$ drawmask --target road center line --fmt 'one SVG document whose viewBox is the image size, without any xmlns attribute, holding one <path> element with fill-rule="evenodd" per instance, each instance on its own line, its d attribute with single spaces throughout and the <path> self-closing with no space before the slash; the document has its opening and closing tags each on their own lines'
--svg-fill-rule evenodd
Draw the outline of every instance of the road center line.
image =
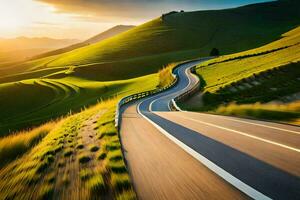
<svg viewBox="0 0 300 200">
<path fill-rule="evenodd" d="M 250 197 L 256 200 L 271 200 L 271 198 L 256 190 L 250 186 L 243 182 L 226 171 L 197 152 L 184 143 L 179 140 L 160 126 L 150 119 L 143 114 L 140 110 L 140 106 L 141 102 L 137 105 L 137 112 L 146 120 L 150 123 L 156 128 L 164 135 L 176 144 L 181 148 L 200 162 L 205 166 L 211 170 L 216 174 L 235 187 Z"/>
<path fill-rule="evenodd" d="M 191 120 L 200 123 L 210 126 L 218 128 L 224 130 L 232 132 L 248 137 L 264 142 L 270 144 L 274 145 L 290 150 L 295 151 L 299 153 L 300 153 L 300 149 L 299 149 L 282 144 L 272 141 L 255 136 L 251 135 L 241 131 L 239 131 L 224 127 L 210 123 L 204 122 L 200 120 L 198 120 L 191 118 L 186 117 L 179 115 L 179 117 L 189 120 Z"/>
<path fill-rule="evenodd" d="M 169 94 L 168 94 L 164 96 L 162 96 L 152 101 L 149 106 L 149 109 L 152 113 L 153 109 L 153 104 L 157 101 L 162 99 L 163 98 L 170 97 L 168 96 L 172 96 L 176 93 L 171 93 Z M 188 70 L 190 70 L 190 66 L 189 68 L 185 69 L 184 73 L 185 73 L 188 80 L 189 81 L 187 86 L 183 89 L 181 90 L 184 91 L 191 85 L 191 80 L 189 76 L 188 75 Z M 168 103 L 168 108 L 170 112 L 171 110 L 170 105 Z"/>
<path fill-rule="evenodd" d="M 277 130 L 288 132 L 298 134 L 300 135 L 300 132 L 299 131 L 295 131 L 281 128 L 271 126 L 262 124 L 258 124 L 251 122 L 246 121 L 237 119 L 233 119 L 228 117 L 224 117 L 224 119 L 228 120 L 233 121 L 244 123 L 254 125 L 263 127 Z"/>
</svg>

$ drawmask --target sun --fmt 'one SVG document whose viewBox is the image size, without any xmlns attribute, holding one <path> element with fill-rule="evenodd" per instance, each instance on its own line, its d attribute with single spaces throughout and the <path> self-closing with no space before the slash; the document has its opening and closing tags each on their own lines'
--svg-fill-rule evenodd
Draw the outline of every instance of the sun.
<svg viewBox="0 0 300 200">
<path fill-rule="evenodd" d="M 23 13 L 21 8 L 20 7 L 16 2 L 0 0 L 0 31 L 14 31 L 19 29 L 19 28 L 28 24 L 27 16 Z"/>
<path fill-rule="evenodd" d="M 6 29 L 6 28 L 10 29 L 13 28 L 17 28 L 23 25 L 24 25 L 24 23 L 22 19 L 22 18 L 19 17 L 15 15 L 8 12 L 4 13 L 6 12 L 0 12 L 0 18 L 3 20 L 0 20 L 0 25 L 1 29 Z"/>
</svg>

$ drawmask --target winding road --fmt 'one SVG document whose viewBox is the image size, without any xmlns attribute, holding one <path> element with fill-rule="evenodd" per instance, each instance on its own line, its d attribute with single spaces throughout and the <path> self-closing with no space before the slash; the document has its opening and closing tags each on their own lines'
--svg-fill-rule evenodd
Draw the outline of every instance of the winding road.
<svg viewBox="0 0 300 200">
<path fill-rule="evenodd" d="M 190 68 L 206 59 L 204 59 L 183 64 L 176 68 L 175 72 L 179 78 L 178 83 L 170 89 L 158 94 L 141 100 L 135 103 L 122 108 L 122 120 L 120 132 L 125 155 L 138 197 L 142 199 L 269 199 L 300 199 L 300 128 L 298 127 L 268 122 L 192 112 L 172 112 L 169 106 L 171 100 L 192 87 L 197 83 L 198 78 L 190 72 Z"/>
</svg>

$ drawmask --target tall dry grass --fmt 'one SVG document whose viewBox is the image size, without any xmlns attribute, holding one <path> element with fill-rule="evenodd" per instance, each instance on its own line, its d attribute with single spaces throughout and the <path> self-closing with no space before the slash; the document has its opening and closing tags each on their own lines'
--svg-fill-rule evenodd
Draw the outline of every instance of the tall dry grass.
<svg viewBox="0 0 300 200">
<path fill-rule="evenodd" d="M 175 78 L 172 73 L 173 69 L 176 65 L 175 63 L 171 63 L 173 64 L 169 64 L 161 69 L 161 71 L 160 69 L 158 73 L 159 75 L 159 83 L 158 87 L 162 88 L 166 87 L 170 85 L 174 82 Z"/>
<path fill-rule="evenodd" d="M 4 166 L 4 165 L 20 156 L 26 152 L 30 149 L 35 145 L 51 131 L 56 124 L 58 122 L 54 121 L 52 121 L 45 124 L 31 130 L 27 131 L 18 132 L 10 135 L 6 137 L 0 139 L 0 167 Z"/>
<path fill-rule="evenodd" d="M 296 102 L 286 103 L 287 104 L 280 103 L 276 103 L 260 104 L 262 103 L 248 104 L 238 105 L 234 103 L 225 106 L 223 105 L 219 107 L 216 109 L 216 113 L 228 115 L 231 115 L 247 117 L 252 117 L 262 119 L 273 120 L 287 122 L 295 124 L 300 124 L 300 101 L 294 101 Z"/>
</svg>

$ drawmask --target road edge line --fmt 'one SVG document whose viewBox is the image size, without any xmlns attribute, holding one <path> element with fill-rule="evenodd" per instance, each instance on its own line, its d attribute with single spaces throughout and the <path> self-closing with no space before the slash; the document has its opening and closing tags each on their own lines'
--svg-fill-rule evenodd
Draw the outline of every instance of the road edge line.
<svg viewBox="0 0 300 200">
<path fill-rule="evenodd" d="M 226 120 L 232 121 L 239 122 L 243 123 L 248 124 L 259 126 L 271 129 L 282 131 L 286 132 L 300 135 L 300 132 L 286 129 L 273 126 L 267 125 L 257 123 L 249 122 L 242 119 L 244 118 L 237 118 L 236 116 L 236 119 L 230 119 L 232 117 L 234 116 L 224 116 L 227 117 L 231 117 L 229 118 L 226 118 Z M 287 126 L 288 126 L 288 124 L 284 124 Z M 275 123 L 273 122 L 268 122 L 271 123 Z M 224 115 L 219 115 L 222 116 Z M 251 120 L 253 120 L 252 118 Z"/>
<path fill-rule="evenodd" d="M 172 103 L 172 104 L 175 108 L 177 111 L 182 112 L 186 112 L 186 111 L 181 109 L 177 104 L 175 100 L 176 96 L 175 98 L 171 99 L 171 101 L 168 106 L 169 106 L 169 110 L 172 111 L 170 108 L 170 103 Z M 188 88 L 191 84 L 191 79 L 188 75 L 188 70 L 192 70 L 190 69 L 196 66 L 198 65 L 196 65 L 194 66 L 193 66 L 189 68 L 188 67 L 185 71 L 186 76 L 187 76 L 189 81 L 188 85 L 184 88 L 184 90 Z M 197 78 L 198 80 L 199 82 L 199 78 Z"/>
<path fill-rule="evenodd" d="M 137 112 L 146 120 L 150 123 L 156 128 L 164 135 L 172 141 L 189 154 L 208 168 L 223 179 L 248 196 L 254 199 L 261 200 L 272 200 L 269 197 L 256 190 L 250 186 L 243 182 L 226 171 L 209 160 L 176 138 L 169 133 L 160 126 L 144 115 L 141 112 L 139 107 L 142 102 L 140 102 L 137 106 Z"/>
<path fill-rule="evenodd" d="M 270 140 L 253 135 L 246 133 L 242 131 L 235 130 L 230 128 L 222 127 L 224 126 L 217 125 L 207 122 L 205 122 L 201 120 L 199 120 L 192 118 L 184 116 L 178 116 L 184 119 L 189 120 L 196 122 L 201 123 L 205 125 L 214 127 L 220 129 L 230 132 L 233 132 L 240 135 L 254 139 L 258 140 L 259 141 L 274 145 L 278 146 L 282 148 L 285 148 L 292 151 L 296 151 L 296 152 L 300 153 L 300 149 L 283 144 Z"/>
</svg>

